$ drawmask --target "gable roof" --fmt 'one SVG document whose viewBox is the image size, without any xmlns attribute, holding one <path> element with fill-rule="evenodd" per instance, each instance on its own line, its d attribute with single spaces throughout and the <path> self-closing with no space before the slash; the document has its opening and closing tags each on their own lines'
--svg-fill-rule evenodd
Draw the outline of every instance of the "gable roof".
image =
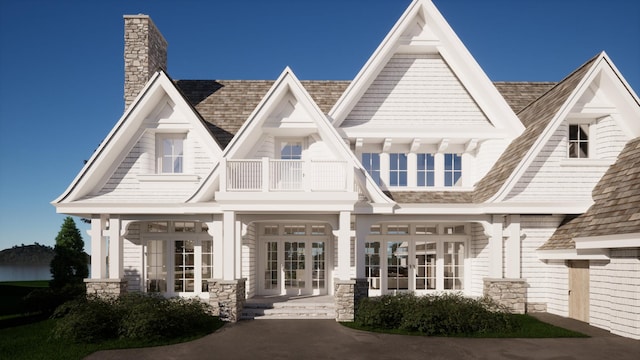
<svg viewBox="0 0 640 360">
<path fill-rule="evenodd" d="M 635 233 L 640 233 L 640 136 L 628 142 L 615 163 L 611 165 L 594 189 L 592 195 L 595 202 L 584 214 L 561 225 L 546 243 L 537 250 L 575 249 L 574 238 Z"/>
<path fill-rule="evenodd" d="M 513 174 L 517 166 L 522 162 L 525 155 L 531 151 L 533 146 L 539 141 L 542 134 L 549 126 L 569 97 L 574 91 L 600 54 L 588 61 L 536 100 L 528 105 L 517 114 L 523 123 L 527 125 L 526 129 L 521 135 L 511 142 L 507 148 L 489 171 L 476 185 L 476 190 L 474 196 L 474 202 L 485 202 L 496 194 Z"/>
</svg>

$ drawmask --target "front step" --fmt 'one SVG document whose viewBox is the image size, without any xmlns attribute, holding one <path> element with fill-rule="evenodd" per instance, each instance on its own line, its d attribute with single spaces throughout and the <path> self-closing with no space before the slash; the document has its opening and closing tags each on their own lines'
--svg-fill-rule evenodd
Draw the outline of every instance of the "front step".
<svg viewBox="0 0 640 360">
<path fill-rule="evenodd" d="M 247 302 L 243 309 L 240 317 L 242 320 L 265 319 L 335 319 L 335 304 L 326 302 L 277 302 L 273 303 Z"/>
</svg>

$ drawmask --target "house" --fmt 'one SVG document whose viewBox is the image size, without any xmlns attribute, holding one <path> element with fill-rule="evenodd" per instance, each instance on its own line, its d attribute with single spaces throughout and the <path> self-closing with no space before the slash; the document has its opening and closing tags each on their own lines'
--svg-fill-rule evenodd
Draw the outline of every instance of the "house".
<svg viewBox="0 0 640 360">
<path fill-rule="evenodd" d="M 489 295 L 518 313 L 541 311 L 574 317 L 631 338 L 640 338 L 640 243 L 638 236 L 638 152 L 630 149 L 640 135 L 640 100 L 605 53 L 597 54 L 558 83 L 492 83 L 430 0 L 414 0 L 352 81 L 302 81 L 287 67 L 275 81 L 172 80 L 166 72 L 166 41 L 147 15 L 125 16 L 125 112 L 68 188 L 53 203 L 57 212 L 91 218 L 91 278 L 86 280 L 88 293 L 115 294 L 127 291 L 158 292 L 168 296 L 199 297 L 208 301 L 221 316 L 236 322 L 247 300 L 275 296 L 332 298 L 337 321 L 352 321 L 355 304 L 360 297 L 409 292 L 420 294 L 455 291 L 470 296 Z M 624 177 L 630 191 L 616 195 L 633 202 L 623 209 L 630 215 L 625 220 L 607 200 L 612 194 L 611 186 L 621 186 L 617 176 Z M 602 215 L 613 222 L 598 227 Z"/>
</svg>

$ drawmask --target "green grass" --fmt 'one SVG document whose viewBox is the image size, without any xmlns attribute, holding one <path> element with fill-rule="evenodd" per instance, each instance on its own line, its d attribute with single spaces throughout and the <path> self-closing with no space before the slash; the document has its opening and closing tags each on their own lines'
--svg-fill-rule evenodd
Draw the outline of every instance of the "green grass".
<svg viewBox="0 0 640 360">
<path fill-rule="evenodd" d="M 40 288 L 45 287 L 45 288 L 49 286 L 49 280 L 36 280 L 32 281 L 18 281 L 0 282 L 0 286 L 3 285 L 21 287 L 25 287 Z"/>
<path fill-rule="evenodd" d="M 569 330 L 543 322 L 529 315 L 511 314 L 518 325 L 514 331 L 507 332 L 487 333 L 456 335 L 456 337 L 489 338 L 554 338 L 589 337 L 581 333 Z M 373 332 L 405 335 L 422 336 L 424 334 L 417 332 L 410 332 L 396 329 L 390 330 L 381 329 L 359 326 L 352 322 L 342 322 L 341 324 L 347 327 L 354 329 Z"/>
<path fill-rule="evenodd" d="M 101 350 L 135 348 L 174 344 L 194 340 L 207 334 L 203 333 L 195 336 L 173 339 L 169 341 L 161 341 L 151 342 L 127 340 L 115 340 L 94 344 L 79 344 L 52 339 L 50 335 L 52 330 L 55 326 L 57 319 L 49 319 L 38 323 L 8 328 L 0 329 L 0 353 L 3 358 L 16 360 L 25 359 L 34 360 L 81 359 L 94 352 Z M 217 320 L 208 333 L 215 331 L 224 325 L 223 321 Z"/>
<path fill-rule="evenodd" d="M 45 281 L 24 281 L 4 282 L 0 282 L 0 317 L 11 315 L 20 314 L 24 311 L 23 302 L 23 298 L 33 290 L 43 288 L 47 288 L 49 285 L 48 281 L 44 280 Z"/>
</svg>

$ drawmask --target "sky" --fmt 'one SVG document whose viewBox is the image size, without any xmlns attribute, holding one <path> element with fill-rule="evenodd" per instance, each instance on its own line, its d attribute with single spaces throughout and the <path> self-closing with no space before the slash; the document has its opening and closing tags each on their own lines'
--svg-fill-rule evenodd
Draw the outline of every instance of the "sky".
<svg viewBox="0 0 640 360">
<path fill-rule="evenodd" d="M 311 1 L 289 0 L 198 0 L 175 1 L 161 0 L 61 1 L 39 0 L 0 0 L 0 165 L 0 250 L 16 245 L 38 243 L 52 246 L 65 216 L 57 213 L 50 203 L 66 189 L 123 112 L 123 14 L 149 14 L 168 42 L 168 74 L 175 79 L 274 79 L 289 65 L 300 80 L 352 80 L 409 4 L 411 0 L 333 0 Z M 433 0 L 437 7 L 492 81 L 559 81 L 599 52 L 605 50 L 637 95 L 640 91 L 640 1 L 622 0 Z M 75 219 L 85 238 L 85 249 L 89 249 L 87 226 Z"/>
</svg>

